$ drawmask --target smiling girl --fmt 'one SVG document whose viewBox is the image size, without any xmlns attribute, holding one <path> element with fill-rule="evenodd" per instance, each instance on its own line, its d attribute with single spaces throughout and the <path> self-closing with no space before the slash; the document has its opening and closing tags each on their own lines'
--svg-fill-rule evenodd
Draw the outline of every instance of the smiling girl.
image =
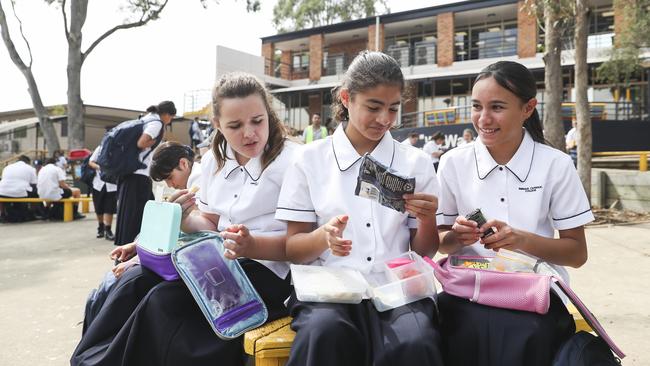
<svg viewBox="0 0 650 366">
<path fill-rule="evenodd" d="M 477 77 L 472 90 L 472 122 L 479 137 L 474 143 L 459 147 L 442 156 L 439 171 L 441 189 L 438 222 L 441 238 L 440 252 L 467 255 L 494 256 L 495 250 L 507 249 L 521 252 L 549 264 L 568 282 L 568 275 L 563 266 L 581 267 L 587 259 L 587 249 L 583 225 L 593 220 L 589 202 L 569 156 L 547 145 L 544 140 L 541 124 L 536 108 L 536 82 L 531 72 L 519 63 L 500 61 L 485 68 Z M 530 312 L 493 308 L 443 293 L 439 297 L 442 333 L 447 355 L 446 365 L 550 365 L 557 347 L 574 332 L 574 322 L 559 298 L 552 292 L 549 313 L 542 315 Z M 481 228 L 464 216 L 479 207 L 488 220 Z M 491 228 L 496 228 L 496 234 L 481 238 L 482 233 Z M 553 237 L 556 229 L 560 237 Z"/>
<path fill-rule="evenodd" d="M 411 249 L 422 255 L 431 255 L 436 252 L 438 245 L 435 215 L 437 204 L 438 183 L 429 157 L 420 150 L 394 141 L 389 131 L 396 121 L 404 87 L 404 80 L 399 64 L 392 58 L 382 53 L 364 51 L 356 57 L 349 67 L 340 88 L 333 91 L 333 114 L 341 123 L 332 136 L 307 145 L 289 167 L 279 199 L 276 218 L 288 221 L 287 255 L 292 262 L 330 267 L 350 267 L 364 272 Z M 441 365 L 435 303 L 430 299 L 425 299 L 384 312 L 378 312 L 367 299 L 360 304 L 310 303 L 297 301 L 294 293 L 288 304 L 293 319 L 291 327 L 297 332 L 287 365 Z M 416 178 L 415 194 L 405 196 L 407 213 L 401 213 L 354 194 L 361 158 L 366 153 L 401 174 Z"/>
</svg>

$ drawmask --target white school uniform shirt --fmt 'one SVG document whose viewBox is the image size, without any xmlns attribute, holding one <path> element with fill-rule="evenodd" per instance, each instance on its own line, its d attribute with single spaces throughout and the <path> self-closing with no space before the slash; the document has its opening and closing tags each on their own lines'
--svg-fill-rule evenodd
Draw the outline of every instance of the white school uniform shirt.
<svg viewBox="0 0 650 366">
<path fill-rule="evenodd" d="M 443 146 L 442 145 L 438 145 L 434 140 L 432 140 L 428 142 L 423 146 L 423 151 L 428 155 L 430 156 L 433 163 L 435 163 L 439 162 L 440 158 L 438 157 L 433 157 L 431 154 L 435 152 L 441 151 Z"/>
<path fill-rule="evenodd" d="M 160 133 L 165 133 L 162 131 L 163 125 L 158 114 L 151 113 L 141 118 L 145 123 L 143 133 L 149 135 L 152 139 L 156 139 Z M 153 152 L 149 153 L 145 159 L 145 155 L 152 149 L 150 148 L 146 148 L 141 150 L 139 156 L 140 161 L 144 163 L 146 167 L 135 171 L 134 174 L 138 174 L 142 175 L 149 176 L 149 169 L 151 164 Z"/>
<path fill-rule="evenodd" d="M 93 189 L 101 192 L 105 184 L 106 188 L 106 192 L 117 192 L 117 184 L 108 183 L 102 180 L 100 176 L 100 170 L 97 170 L 95 176 L 92 181 Z M 98 159 L 101 152 L 101 146 L 98 146 L 93 152 L 89 160 L 96 163 Z"/>
<path fill-rule="evenodd" d="M 534 141 L 527 131 L 517 151 L 508 163 L 504 165 L 497 164 L 479 138 L 474 143 L 455 148 L 442 156 L 438 171 L 441 188 L 437 218 L 438 225 L 453 225 L 458 215 L 466 215 L 479 207 L 487 220 L 495 219 L 508 223 L 511 227 L 531 232 L 544 237 L 554 238 L 554 230 L 565 230 L 582 226 L 594 220 L 590 205 L 580 180 L 569 156 L 551 147 Z M 487 249 L 478 242 L 465 248 L 456 254 L 469 255 L 494 256 L 495 252 Z M 568 284 L 568 274 L 562 266 L 551 264 L 564 279 Z"/>
<path fill-rule="evenodd" d="M 197 186 L 201 189 L 201 184 L 202 168 L 200 162 L 193 162 L 190 174 L 187 184 L 187 189 L 191 189 L 192 187 Z M 200 190 L 195 193 L 195 197 L 197 201 L 200 200 L 201 190 Z"/>
<path fill-rule="evenodd" d="M 300 154 L 295 157 L 286 174 L 277 209 L 276 219 L 299 222 L 313 222 L 319 227 L 336 215 L 347 214 L 350 218 L 341 237 L 352 241 L 352 250 L 347 257 L 334 256 L 328 247 L 312 264 L 316 265 L 354 268 L 366 273 L 370 271 L 374 265 L 396 257 L 409 250 L 410 230 L 418 227 L 416 218 L 381 205 L 375 201 L 354 195 L 361 158 L 350 142 L 341 123 L 333 135 L 305 146 Z M 387 132 L 373 151 L 371 155 L 383 164 L 396 170 L 398 174 L 415 178 L 416 182 L 415 192 L 421 192 L 438 195 L 438 184 L 433 166 L 429 158 L 419 149 L 399 143 Z"/>
<path fill-rule="evenodd" d="M 219 221 L 217 231 L 221 231 L 231 225 L 238 224 L 244 224 L 253 236 L 277 236 L 286 234 L 287 226 L 286 222 L 275 219 L 276 206 L 287 168 L 294 154 L 298 153 L 299 145 L 286 139 L 282 152 L 262 172 L 261 157 L 252 158 L 244 166 L 240 166 L 234 158 L 234 154 L 230 147 L 226 148 L 228 158 L 223 168 L 217 172 L 217 165 L 213 152 L 210 151 L 202 157 L 201 168 L 202 172 L 200 189 L 201 195 L 197 205 L 201 211 L 219 215 Z M 281 278 L 285 278 L 289 272 L 289 265 L 285 262 L 261 260 L 257 260 Z"/>
<path fill-rule="evenodd" d="M 27 197 L 28 192 L 32 191 L 31 184 L 37 184 L 37 177 L 35 168 L 22 161 L 19 161 L 6 166 L 2 172 L 2 178 L 0 181 L 0 195 L 10 197 Z"/>
<path fill-rule="evenodd" d="M 47 164 L 39 170 L 37 181 L 37 189 L 39 197 L 41 198 L 53 200 L 58 200 L 62 198 L 63 190 L 59 185 L 59 182 L 66 179 L 65 172 L 61 168 L 54 164 Z"/>
</svg>

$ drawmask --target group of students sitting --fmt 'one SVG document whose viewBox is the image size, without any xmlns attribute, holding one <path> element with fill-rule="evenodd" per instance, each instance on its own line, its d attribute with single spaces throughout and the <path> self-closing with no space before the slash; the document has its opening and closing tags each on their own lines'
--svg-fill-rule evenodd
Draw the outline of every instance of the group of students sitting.
<svg viewBox="0 0 650 366">
<path fill-rule="evenodd" d="M 395 142 L 389 131 L 398 117 L 405 82 L 399 63 L 383 53 L 363 51 L 351 63 L 340 86 L 333 90 L 333 117 L 341 122 L 332 136 L 303 146 L 288 139 L 263 84 L 251 75 L 238 73 L 223 75 L 214 88 L 212 103 L 216 133 L 210 151 L 202 157 L 198 196 L 187 182 L 193 156 L 189 151 L 151 176 L 180 189 L 168 198 L 182 206 L 182 232 L 209 230 L 221 232 L 231 260 L 238 260 L 269 310 L 269 321 L 291 315 L 291 327 L 296 333 L 287 365 L 550 365 L 559 346 L 574 332 L 574 322 L 561 300 L 554 294 L 547 315 L 489 307 L 441 292 L 436 303 L 429 298 L 379 313 L 367 299 L 358 304 L 311 303 L 298 301 L 291 285 L 288 262 L 331 267 L 350 267 L 363 271 L 412 249 L 422 256 L 433 256 L 436 252 L 486 255 L 502 248 L 524 252 L 552 264 L 566 278 L 565 265 L 580 267 L 588 259 L 583 225 L 594 219 L 588 201 L 569 156 L 545 144 L 536 105 L 536 82 L 529 70 L 516 62 L 500 61 L 485 68 L 477 77 L 472 92 L 472 121 L 479 139 L 443 154 L 437 174 L 429 156 L 421 150 Z M 89 324 L 72 356 L 71 365 L 243 365 L 246 359 L 240 338 L 226 342 L 216 337 L 182 281 L 167 282 L 140 265 L 124 270 L 94 320 Z M 361 157 L 367 153 L 399 174 L 415 178 L 415 193 L 404 196 L 406 212 L 401 213 L 354 194 Z M 463 216 L 480 206 L 489 220 L 481 227 Z M 134 255 L 132 243 L 116 249 L 112 255 L 125 261 Z M 483 239 L 481 235 L 492 227 L 497 232 Z M 170 152 L 174 144 L 158 147 Z"/>
<path fill-rule="evenodd" d="M 45 165 L 37 169 L 31 165 L 31 159 L 24 155 L 19 156 L 17 161 L 4 168 L 0 182 L 0 198 L 40 198 L 55 201 L 65 198 L 74 197 L 80 197 L 80 189 L 69 186 L 66 182 L 66 173 L 67 161 L 58 150 L 53 156 L 45 160 Z M 57 202 L 44 204 L 40 202 L 33 203 L 15 202 L 0 203 L 0 219 L 7 222 L 21 222 L 39 219 L 48 219 L 59 220 L 63 219 L 63 205 Z M 75 203 L 74 219 L 79 219 L 85 217 L 77 212 Z"/>
</svg>

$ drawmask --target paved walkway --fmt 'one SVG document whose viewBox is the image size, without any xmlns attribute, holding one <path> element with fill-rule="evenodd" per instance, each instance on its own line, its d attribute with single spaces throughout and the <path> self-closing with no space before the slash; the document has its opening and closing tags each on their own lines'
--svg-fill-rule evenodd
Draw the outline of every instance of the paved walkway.
<svg viewBox="0 0 650 366">
<path fill-rule="evenodd" d="M 113 248 L 112 244 L 103 239 L 94 239 L 96 224 L 90 217 L 70 223 L 37 222 L 21 224 L 0 224 L 0 342 L 3 346 L 0 352 L 0 365 L 68 365 L 70 355 L 79 340 L 85 300 L 90 290 L 95 287 L 104 273 L 112 267 L 107 253 Z M 650 223 L 642 225 L 589 228 L 587 232 L 590 254 L 589 262 L 580 270 L 571 270 L 573 287 L 595 314 L 628 356 L 624 361 L 624 365 L 650 365 L 650 355 L 647 351 L 650 345 L 650 291 L 647 283 L 650 279 Z"/>
</svg>

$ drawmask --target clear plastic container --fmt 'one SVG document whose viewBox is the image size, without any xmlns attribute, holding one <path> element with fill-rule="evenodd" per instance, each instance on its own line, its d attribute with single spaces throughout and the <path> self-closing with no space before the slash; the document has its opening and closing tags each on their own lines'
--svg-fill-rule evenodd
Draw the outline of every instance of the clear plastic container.
<svg viewBox="0 0 650 366">
<path fill-rule="evenodd" d="M 500 249 L 490 263 L 488 269 L 496 271 L 509 272 L 518 272 L 535 273 L 534 268 L 538 260 L 525 254 L 504 249 Z"/>
<path fill-rule="evenodd" d="M 308 302 L 354 303 L 360 303 L 364 297 L 367 297 L 368 284 L 362 274 L 358 271 L 353 269 L 337 267 L 329 267 L 302 265 L 297 265 L 291 264 L 291 273 L 294 286 L 298 300 Z"/>
<path fill-rule="evenodd" d="M 378 311 L 386 311 L 416 301 L 429 297 L 433 297 L 437 294 L 432 268 L 424 262 L 420 256 L 413 252 L 407 252 L 392 261 L 391 260 L 379 267 L 375 267 L 371 273 L 365 276 L 370 286 L 369 292 L 373 303 Z M 395 266 L 391 265 L 390 263 L 399 263 Z"/>
</svg>

